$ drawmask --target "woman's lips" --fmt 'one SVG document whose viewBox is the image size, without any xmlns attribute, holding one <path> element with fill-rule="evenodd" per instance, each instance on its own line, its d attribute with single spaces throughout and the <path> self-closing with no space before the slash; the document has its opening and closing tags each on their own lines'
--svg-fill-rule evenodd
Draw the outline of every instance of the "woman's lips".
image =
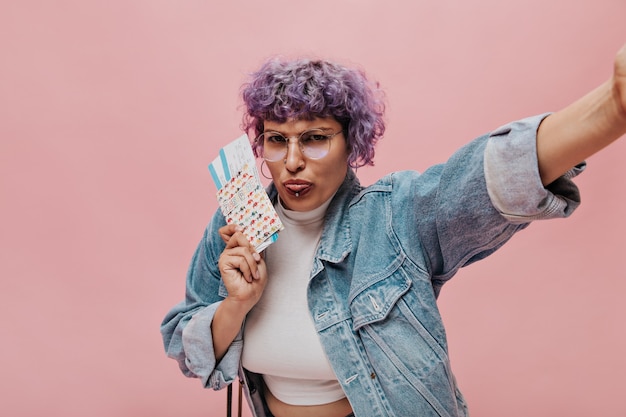
<svg viewBox="0 0 626 417">
<path fill-rule="evenodd" d="M 287 181 L 283 183 L 285 190 L 290 194 L 299 197 L 304 195 L 310 191 L 312 187 L 311 183 L 305 181 L 291 180 L 292 181 Z"/>
</svg>

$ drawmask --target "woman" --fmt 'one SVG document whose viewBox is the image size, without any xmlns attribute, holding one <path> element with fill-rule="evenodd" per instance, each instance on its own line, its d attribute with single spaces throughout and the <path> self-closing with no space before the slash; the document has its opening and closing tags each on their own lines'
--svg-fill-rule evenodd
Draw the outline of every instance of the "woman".
<svg viewBox="0 0 626 417">
<path fill-rule="evenodd" d="M 240 375 L 254 416 L 364 417 L 369 416 L 467 416 L 467 408 L 450 369 L 444 328 L 435 302 L 440 289 L 461 267 L 488 256 L 533 220 L 568 216 L 579 204 L 578 190 L 571 180 L 584 168 L 583 160 L 626 133 L 626 46 L 618 53 L 612 78 L 575 103 L 554 114 L 537 116 L 508 124 L 462 147 L 447 162 L 423 172 L 396 172 L 367 187 L 361 187 L 352 168 L 372 163 L 375 142 L 384 134 L 383 107 L 376 85 L 370 84 L 361 72 L 323 61 L 271 61 L 262 66 L 242 92 L 246 107 L 245 130 L 254 133 L 253 149 L 265 162 L 273 180 L 267 191 L 285 225 L 278 240 L 259 255 L 236 226 L 227 225 L 219 212 L 214 215 L 195 253 L 187 276 L 186 299 L 170 311 L 161 325 L 166 350 L 187 376 L 200 378 L 205 386 L 220 390 Z"/>
</svg>

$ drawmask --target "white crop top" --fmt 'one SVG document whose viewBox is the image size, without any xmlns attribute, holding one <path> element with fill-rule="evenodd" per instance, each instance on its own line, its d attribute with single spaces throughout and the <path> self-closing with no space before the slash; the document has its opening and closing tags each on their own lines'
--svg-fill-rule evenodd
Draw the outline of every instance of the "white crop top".
<svg viewBox="0 0 626 417">
<path fill-rule="evenodd" d="M 333 402 L 346 397 L 328 361 L 320 342 L 308 309 L 307 288 L 315 252 L 321 235 L 325 212 L 331 200 L 311 212 L 296 212 L 285 209 L 280 202 L 276 205 L 276 209 L 285 227 L 280 233 L 278 239 L 264 251 L 268 270 L 268 283 L 260 300 L 247 316 L 244 329 L 244 346 L 242 356 L 242 364 L 246 369 L 263 375 L 267 387 L 279 401 L 294 405 L 315 405 Z"/>
</svg>

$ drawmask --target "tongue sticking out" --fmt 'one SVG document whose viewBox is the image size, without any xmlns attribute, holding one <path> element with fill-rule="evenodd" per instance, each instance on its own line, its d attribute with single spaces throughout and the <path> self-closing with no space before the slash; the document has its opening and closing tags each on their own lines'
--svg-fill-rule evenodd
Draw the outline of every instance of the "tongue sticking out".
<svg viewBox="0 0 626 417">
<path fill-rule="evenodd" d="M 298 197 L 303 193 L 304 193 L 310 188 L 310 184 L 288 184 L 284 187 L 296 197 Z"/>
</svg>

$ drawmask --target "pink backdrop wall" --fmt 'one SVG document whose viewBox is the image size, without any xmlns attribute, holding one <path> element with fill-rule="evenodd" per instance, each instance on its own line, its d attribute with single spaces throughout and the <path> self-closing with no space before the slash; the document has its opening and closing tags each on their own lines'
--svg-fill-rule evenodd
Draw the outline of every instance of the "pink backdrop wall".
<svg viewBox="0 0 626 417">
<path fill-rule="evenodd" d="M 420 169 L 442 160 L 464 142 L 509 120 L 560 108 L 609 77 L 613 55 L 626 39 L 626 2 L 619 0 L 576 2 L 569 0 L 478 0 L 401 1 L 351 0 L 227 2 L 143 0 L 124 1 L 1 1 L 0 5 L 0 370 L 0 414 L 8 416 L 222 416 L 225 392 L 204 391 L 197 380 L 185 379 L 162 349 L 158 326 L 165 312 L 183 297 L 184 276 L 190 256 L 216 203 L 207 165 L 220 146 L 240 135 L 239 85 L 264 57 L 275 54 L 320 56 L 362 66 L 387 89 L 388 95 L 388 133 L 379 148 L 376 167 L 358 171 L 365 184 L 394 169 Z M 626 142 L 590 159 L 588 171 L 579 179 L 584 203 L 571 219 L 532 225 L 494 256 L 463 271 L 442 292 L 441 308 L 449 333 L 453 366 L 475 416 L 626 416 L 623 394 L 626 363 L 625 303 L 626 191 L 623 169 Z"/>
</svg>

